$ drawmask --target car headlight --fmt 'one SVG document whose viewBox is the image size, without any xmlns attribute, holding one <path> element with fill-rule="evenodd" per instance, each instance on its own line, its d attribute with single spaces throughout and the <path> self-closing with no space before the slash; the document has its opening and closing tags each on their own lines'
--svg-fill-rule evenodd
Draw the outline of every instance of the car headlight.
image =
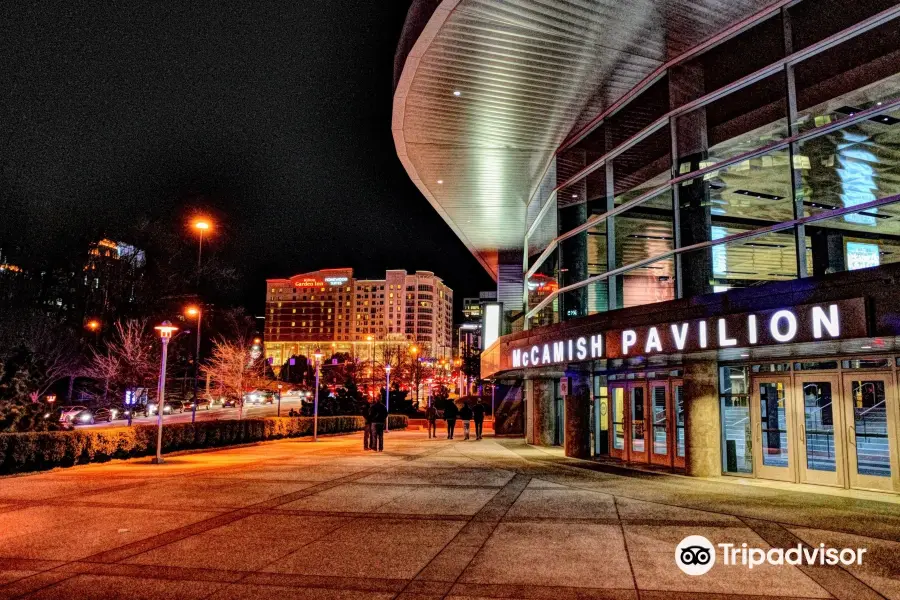
<svg viewBox="0 0 900 600">
<path fill-rule="evenodd" d="M 80 418 L 81 421 L 85 422 L 89 421 L 91 416 L 88 414 L 84 414 L 86 415 L 82 415 Z"/>
<path fill-rule="evenodd" d="M 130 415 L 130 411 L 125 411 L 124 414 L 125 416 L 129 416 Z"/>
<path fill-rule="evenodd" d="M 163 412 L 169 412 L 171 411 L 171 407 L 169 406 L 165 406 L 163 410 L 165 411 Z"/>
<path fill-rule="evenodd" d="M 46 413 L 44 416 L 45 419 L 49 418 L 51 415 L 50 413 Z"/>
</svg>

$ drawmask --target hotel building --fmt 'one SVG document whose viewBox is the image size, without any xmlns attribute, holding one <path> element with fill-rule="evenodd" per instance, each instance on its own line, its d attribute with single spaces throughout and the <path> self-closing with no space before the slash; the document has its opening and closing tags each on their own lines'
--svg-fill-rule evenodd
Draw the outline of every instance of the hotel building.
<svg viewBox="0 0 900 600">
<path fill-rule="evenodd" d="M 352 268 L 328 269 L 297 275 L 287 279 L 268 279 L 266 285 L 265 334 L 266 351 L 276 369 L 292 355 L 311 355 L 317 348 L 326 353 L 345 352 L 367 357 L 376 347 L 388 344 L 417 344 L 423 356 L 450 357 L 452 350 L 452 330 L 453 300 L 452 290 L 430 271 L 420 271 L 410 274 L 403 270 L 388 270 L 384 279 L 354 279 Z"/>
<path fill-rule="evenodd" d="M 589 1 L 416 0 L 410 11 L 396 57 L 393 129 L 397 152 L 412 180 L 496 280 L 503 313 L 500 338 L 482 353 L 482 376 L 497 381 L 506 430 L 522 432 L 530 444 L 563 446 L 567 455 L 657 466 L 699 476 L 733 476 L 900 493 L 900 85 L 900 7 L 895 0 L 652 0 L 632 6 Z"/>
</svg>

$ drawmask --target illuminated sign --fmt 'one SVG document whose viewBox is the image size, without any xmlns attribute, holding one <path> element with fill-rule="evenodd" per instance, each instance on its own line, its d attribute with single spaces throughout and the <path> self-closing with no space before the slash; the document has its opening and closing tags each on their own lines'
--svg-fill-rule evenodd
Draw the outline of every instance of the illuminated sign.
<svg viewBox="0 0 900 600">
<path fill-rule="evenodd" d="M 844 338 L 867 337 L 865 301 L 860 298 L 747 313 L 734 314 L 594 333 L 586 332 L 581 335 L 517 346 L 512 341 L 507 352 L 508 368 L 528 368 L 605 358 L 623 358 L 696 352 L 721 349 L 831 340 Z"/>
<path fill-rule="evenodd" d="M 482 339 L 483 349 L 487 348 L 497 340 L 500 334 L 502 307 L 502 303 L 485 303 L 483 320 Z"/>
<path fill-rule="evenodd" d="M 348 277 L 344 276 L 339 277 L 325 277 L 324 280 L 327 283 L 332 286 L 340 286 L 344 284 L 348 281 Z"/>
<path fill-rule="evenodd" d="M 853 242 L 846 242 L 847 270 L 854 270 L 879 266 L 880 264 L 880 250 L 877 244 Z"/>
<path fill-rule="evenodd" d="M 302 278 L 304 279 L 295 280 L 292 284 L 296 287 L 320 287 L 324 285 L 323 281 L 312 278 Z"/>
</svg>

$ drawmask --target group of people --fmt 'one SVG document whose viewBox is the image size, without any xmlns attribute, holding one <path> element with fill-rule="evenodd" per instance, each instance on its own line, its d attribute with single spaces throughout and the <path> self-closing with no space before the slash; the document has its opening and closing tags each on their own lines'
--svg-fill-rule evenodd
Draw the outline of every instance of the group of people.
<svg viewBox="0 0 900 600">
<path fill-rule="evenodd" d="M 464 401 L 461 409 L 453 401 L 449 402 L 441 415 L 433 404 L 429 405 L 425 413 L 428 424 L 428 435 L 429 439 L 437 437 L 437 420 L 442 417 L 447 423 L 447 439 L 454 439 L 455 428 L 457 420 L 462 420 L 464 440 L 470 440 L 470 424 L 474 422 L 476 440 L 481 440 L 483 436 L 483 424 L 486 409 L 479 398 L 471 408 L 468 401 Z M 365 422 L 363 433 L 364 450 L 383 451 L 384 439 L 384 432 L 388 417 L 388 410 L 379 398 L 367 405 L 363 411 Z"/>
<path fill-rule="evenodd" d="M 363 432 L 364 450 L 370 450 L 379 452 L 383 451 L 384 439 L 384 431 L 388 417 L 388 411 L 386 407 L 382 402 L 380 398 L 368 404 L 363 411 L 363 416 L 365 420 L 365 424 Z"/>
<path fill-rule="evenodd" d="M 461 409 L 453 402 L 449 402 L 443 412 L 443 418 L 447 425 L 447 439 L 454 439 L 455 428 L 457 419 L 463 421 L 463 428 L 464 440 L 470 440 L 470 423 L 474 421 L 476 440 L 481 440 L 483 433 L 483 424 L 485 413 L 485 408 L 480 399 L 470 408 L 468 401 L 464 401 Z M 437 437 L 436 433 L 437 421 L 440 416 L 433 404 L 426 409 L 426 419 L 428 423 L 429 438 Z"/>
</svg>

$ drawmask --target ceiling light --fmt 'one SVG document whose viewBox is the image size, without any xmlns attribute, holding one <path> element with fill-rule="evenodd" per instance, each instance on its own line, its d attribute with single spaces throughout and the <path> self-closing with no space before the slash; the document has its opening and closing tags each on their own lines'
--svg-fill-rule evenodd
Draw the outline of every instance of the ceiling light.
<svg viewBox="0 0 900 600">
<path fill-rule="evenodd" d="M 732 192 L 735 194 L 749 196 L 754 197 L 758 199 L 774 200 L 781 200 L 785 197 L 776 195 L 759 192 L 750 191 L 750 190 L 739 189 Z"/>
<path fill-rule="evenodd" d="M 578 198 L 578 194 L 577 193 L 573 193 L 572 196 L 572 198 Z"/>
<path fill-rule="evenodd" d="M 441 179 L 437 180 L 437 182 L 440 186 L 441 185 L 443 184 L 443 181 L 443 180 Z"/>
<path fill-rule="evenodd" d="M 453 93 L 453 95 L 457 97 L 461 96 L 461 91 L 457 90 L 454 90 Z"/>
</svg>

